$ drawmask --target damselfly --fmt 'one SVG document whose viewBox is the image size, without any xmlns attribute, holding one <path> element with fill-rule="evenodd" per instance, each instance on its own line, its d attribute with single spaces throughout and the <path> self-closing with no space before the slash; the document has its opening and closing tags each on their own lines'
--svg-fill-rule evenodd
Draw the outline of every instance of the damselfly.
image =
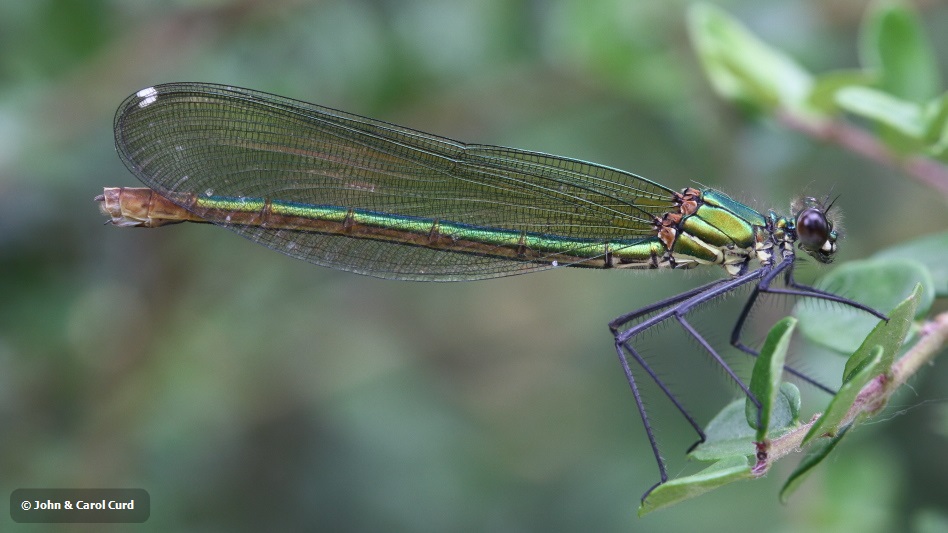
<svg viewBox="0 0 948 533">
<path fill-rule="evenodd" d="M 606 269 L 691 268 L 700 265 L 720 265 L 728 276 L 617 318 L 608 324 L 615 338 L 615 347 L 638 408 L 659 469 L 661 484 L 669 478 L 628 360 L 634 360 L 683 415 L 703 442 L 706 434 L 632 345 L 636 336 L 662 322 L 675 322 L 705 350 L 759 409 L 760 403 L 710 343 L 688 322 L 687 315 L 698 306 L 744 286 L 754 286 L 733 329 L 730 344 L 755 357 L 758 353 L 740 340 L 743 327 L 760 294 L 775 293 L 834 301 L 885 318 L 881 313 L 851 300 L 794 281 L 795 246 L 822 263 L 832 262 L 838 241 L 827 202 L 808 198 L 793 206 L 792 216 L 758 212 L 717 191 L 690 187 L 676 191 L 631 173 L 574 159 L 496 146 L 465 144 L 411 129 L 257 91 L 202 83 L 173 83 L 143 89 L 121 103 L 114 120 L 116 147 L 123 162 L 148 188 L 107 188 L 97 200 L 114 225 L 154 227 L 183 221 L 208 222 L 223 226 L 277 251 L 316 264 L 389 279 L 448 281 L 483 279 L 569 266 Z M 833 390 L 788 366 L 785 371 L 828 392 Z"/>
</svg>

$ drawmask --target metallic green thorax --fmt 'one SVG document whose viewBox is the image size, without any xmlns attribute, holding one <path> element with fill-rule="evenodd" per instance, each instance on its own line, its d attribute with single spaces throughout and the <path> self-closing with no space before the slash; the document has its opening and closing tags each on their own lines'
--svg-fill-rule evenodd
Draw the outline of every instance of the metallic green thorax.
<svg viewBox="0 0 948 533">
<path fill-rule="evenodd" d="M 762 260 L 770 260 L 770 249 L 774 244 L 771 233 L 773 215 L 769 218 L 717 191 L 700 191 L 691 187 L 676 196 L 678 211 L 667 214 L 662 220 L 657 234 L 666 246 L 672 267 L 686 268 L 702 264 L 720 264 L 733 276 L 746 271 L 749 261 L 756 257 Z"/>
</svg>

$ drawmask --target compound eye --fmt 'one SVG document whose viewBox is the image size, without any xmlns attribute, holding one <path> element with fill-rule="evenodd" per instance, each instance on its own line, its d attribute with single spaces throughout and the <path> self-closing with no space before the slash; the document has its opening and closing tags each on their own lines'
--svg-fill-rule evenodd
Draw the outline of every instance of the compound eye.
<svg viewBox="0 0 948 533">
<path fill-rule="evenodd" d="M 821 210 L 814 208 L 807 208 L 800 213 L 797 217 L 797 235 L 802 244 L 809 248 L 818 249 L 824 245 L 829 238 L 831 229 L 829 223 Z"/>
</svg>

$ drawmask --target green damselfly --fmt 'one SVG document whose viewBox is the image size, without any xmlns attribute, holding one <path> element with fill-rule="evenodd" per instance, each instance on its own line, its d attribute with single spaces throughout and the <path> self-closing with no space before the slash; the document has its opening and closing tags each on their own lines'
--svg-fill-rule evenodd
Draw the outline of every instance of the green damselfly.
<svg viewBox="0 0 948 533">
<path fill-rule="evenodd" d="M 660 479 L 646 494 L 669 478 L 628 360 L 632 358 L 680 411 L 703 443 L 705 432 L 631 344 L 636 336 L 661 322 L 675 321 L 704 349 L 756 405 L 761 406 L 745 384 L 685 317 L 696 307 L 743 286 L 754 286 L 732 331 L 731 344 L 754 357 L 758 353 L 740 340 L 743 327 L 760 294 L 773 293 L 814 298 L 850 305 L 884 319 L 884 315 L 857 302 L 794 281 L 795 246 L 822 263 L 832 262 L 838 236 L 828 215 L 832 205 L 809 197 L 795 205 L 791 217 L 756 211 L 715 190 L 690 188 L 676 191 L 631 173 L 579 160 L 495 146 L 467 144 L 364 117 L 256 91 L 206 83 L 172 83 L 146 88 L 124 100 L 116 113 L 114 127 L 117 150 L 124 163 L 149 189 L 107 188 L 97 200 L 114 225 L 152 227 L 183 221 L 212 222 L 285 254 L 320 265 L 388 279 L 447 281 L 483 279 L 569 266 L 606 269 L 690 268 L 701 265 L 721 265 L 728 276 L 614 319 L 608 326 L 658 465 Z M 792 367 L 784 370 L 832 394 L 833 390 Z"/>
</svg>

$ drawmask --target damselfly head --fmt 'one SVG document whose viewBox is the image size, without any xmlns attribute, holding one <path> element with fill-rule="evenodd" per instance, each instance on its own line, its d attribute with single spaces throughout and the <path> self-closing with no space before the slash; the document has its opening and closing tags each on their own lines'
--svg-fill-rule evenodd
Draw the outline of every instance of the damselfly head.
<svg viewBox="0 0 948 533">
<path fill-rule="evenodd" d="M 807 197 L 799 202 L 794 202 L 794 208 L 795 216 L 793 228 L 795 231 L 799 248 L 807 253 L 822 263 L 829 263 L 833 261 L 836 250 L 836 241 L 839 235 L 834 228 L 834 220 L 828 214 L 835 201 L 826 204 L 826 200 L 820 201 L 812 197 Z"/>
</svg>

